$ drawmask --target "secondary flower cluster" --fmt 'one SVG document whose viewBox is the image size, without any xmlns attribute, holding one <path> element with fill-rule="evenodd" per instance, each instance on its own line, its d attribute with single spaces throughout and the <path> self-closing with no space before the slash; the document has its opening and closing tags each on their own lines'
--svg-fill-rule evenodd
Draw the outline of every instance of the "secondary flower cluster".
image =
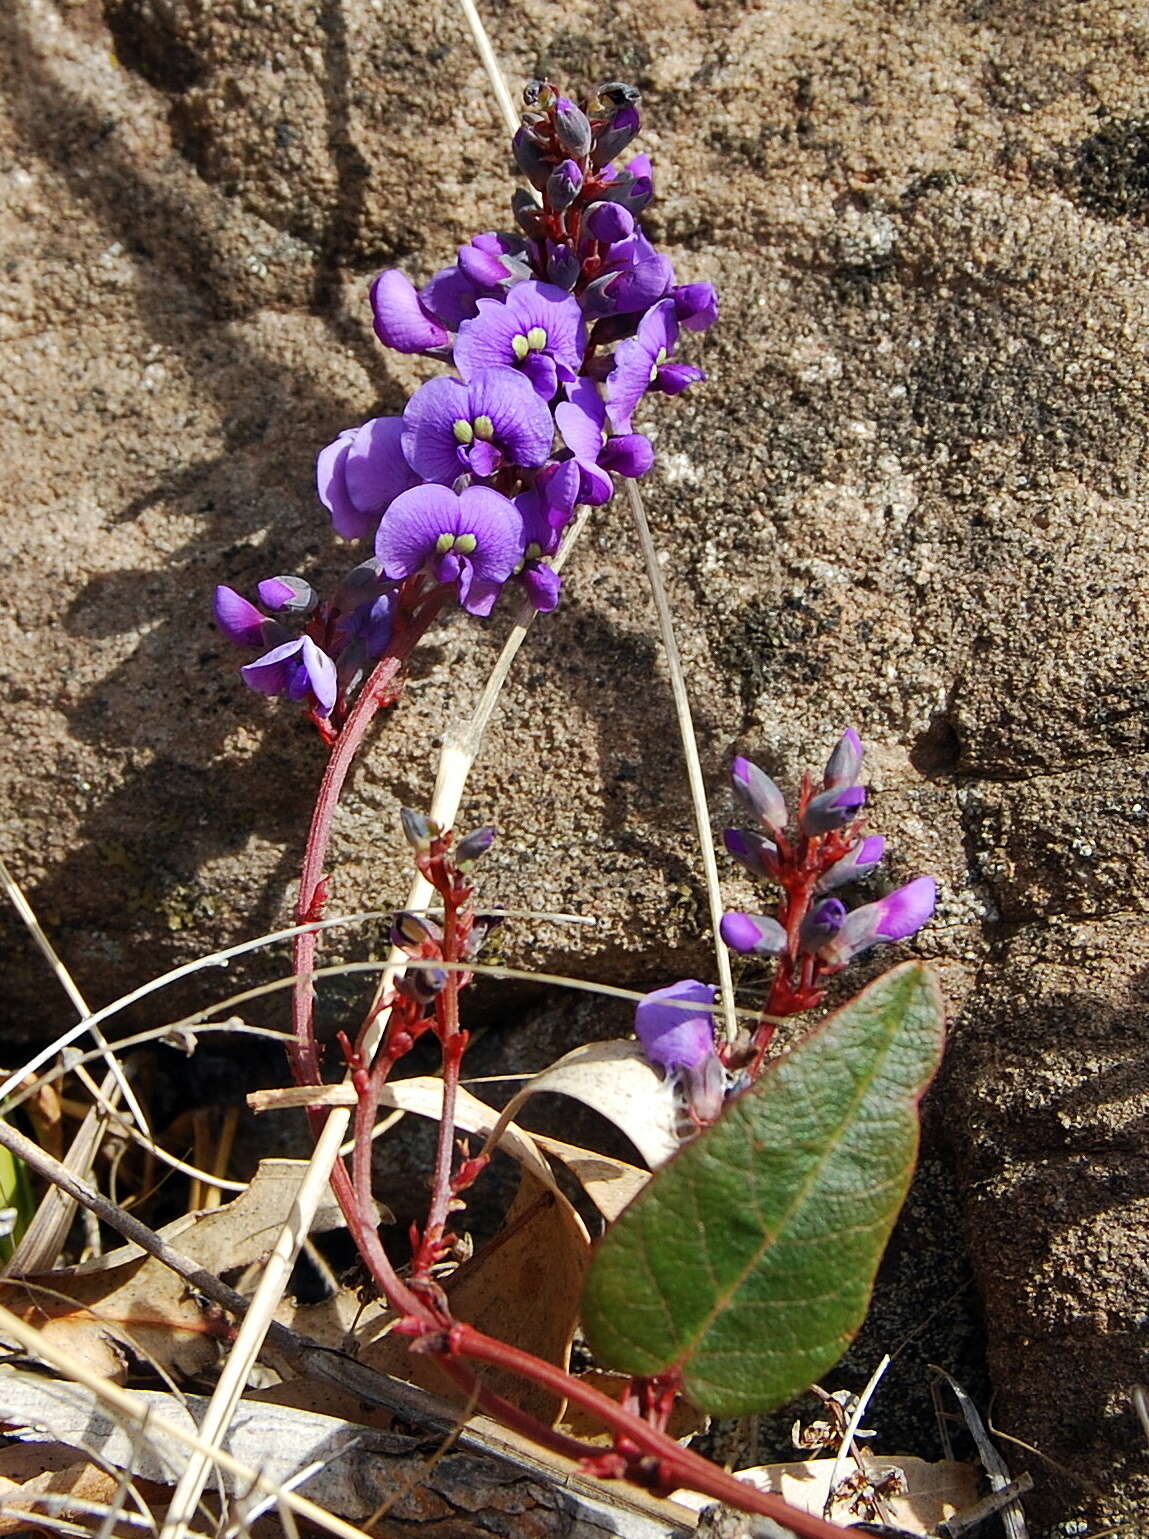
<svg viewBox="0 0 1149 1539">
<path fill-rule="evenodd" d="M 652 166 L 645 155 L 615 164 L 640 127 L 637 90 L 622 83 L 603 84 L 582 108 L 544 81 L 528 85 L 513 155 L 534 189 L 513 198 L 518 232 L 479 234 L 419 291 L 398 269 L 381 273 L 370 289 L 376 335 L 400 353 L 426 355 L 451 365 L 452 375 L 432 379 L 413 394 L 401 416 L 375 418 L 343 432 L 318 455 L 317 490 L 338 535 L 373 541 L 374 552 L 326 603 L 298 578 L 275 578 L 259 585 L 265 614 L 227 587 L 217 593 L 216 616 L 223 633 L 240 645 L 267 649 L 242 671 L 250 688 L 302 701 L 318 721 L 339 720 L 349 692 L 387 648 L 395 626 L 431 587 L 452 588 L 464 610 L 485 617 L 511 581 L 540 613 L 558 603 L 560 580 L 550 563 L 578 506 L 609 501 L 616 476 L 641 477 L 654 463 L 651 441 L 632 427 L 633 414 L 648 391 L 676 395 L 704 375 L 673 357 L 681 328 L 702 332 L 717 318 L 717 297 L 711 284 L 677 284 L 671 262 L 653 247 L 636 220 L 653 196 Z M 293 618 L 303 626 L 294 634 L 282 622 Z"/>
<path fill-rule="evenodd" d="M 804 1012 L 822 1002 L 826 979 L 875 944 L 908 938 L 929 920 L 936 905 L 936 882 L 924 875 L 872 902 L 849 911 L 836 893 L 850 882 L 872 874 L 884 856 L 885 839 L 865 833 L 861 821 L 867 793 L 859 782 L 864 749 L 854 729 L 845 731 L 825 766 L 820 785 L 805 775 L 793 820 L 782 791 L 768 775 L 744 757 L 732 764 L 733 792 L 757 826 L 726 829 L 725 846 L 753 875 L 782 889 L 775 915 L 728 912 L 721 923 L 721 937 L 732 950 L 777 962 L 761 1025 L 749 1043 L 716 1045 L 712 1009 L 717 991 L 695 980 L 684 980 L 647 996 L 636 1009 L 636 1031 L 648 1059 L 681 1084 L 697 1121 L 714 1120 L 720 1066 L 757 1069 L 773 1032 L 772 1018 Z"/>
</svg>

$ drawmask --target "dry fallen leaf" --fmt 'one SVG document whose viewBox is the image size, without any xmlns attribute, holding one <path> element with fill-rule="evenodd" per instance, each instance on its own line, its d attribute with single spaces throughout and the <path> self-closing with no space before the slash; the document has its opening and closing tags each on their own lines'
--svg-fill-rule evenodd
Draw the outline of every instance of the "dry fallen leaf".
<svg viewBox="0 0 1149 1539">
<path fill-rule="evenodd" d="M 37 1528 L 36 1518 L 40 1513 L 55 1518 L 82 1520 L 89 1515 L 80 1503 L 110 1504 L 116 1496 L 118 1481 L 114 1475 L 78 1455 L 76 1448 L 59 1443 L 37 1444 L 16 1443 L 0 1450 L 0 1535 L 31 1532 Z M 61 1505 L 43 1500 L 45 1496 L 63 1500 Z"/>
<path fill-rule="evenodd" d="M 122 1380 L 126 1366 L 125 1348 L 176 1375 L 188 1377 L 215 1362 L 226 1324 L 200 1305 L 182 1278 L 135 1246 L 125 1246 L 83 1266 L 15 1279 L 0 1278 L 4 1303 L 65 1346 L 95 1371 L 114 1380 Z M 222 1273 L 255 1264 L 269 1251 L 291 1208 L 306 1166 L 302 1161 L 270 1160 L 262 1162 L 249 1187 L 232 1202 L 199 1215 L 189 1214 L 162 1229 L 161 1236 L 211 1272 Z M 317 1231 L 336 1226 L 342 1219 L 333 1200 L 322 1206 L 315 1225 Z"/>
<path fill-rule="evenodd" d="M 905 1477 L 906 1491 L 883 1499 L 884 1522 L 913 1534 L 933 1535 L 939 1523 L 977 1502 L 980 1473 L 975 1466 L 954 1461 L 929 1462 L 915 1457 L 865 1456 L 867 1473 L 879 1476 L 896 1469 Z M 835 1460 L 826 1458 L 757 1467 L 736 1472 L 738 1477 L 760 1490 L 780 1493 L 788 1503 L 806 1512 L 822 1516 Z M 830 1519 L 844 1528 L 861 1520 L 870 1520 L 870 1513 L 850 1511 L 848 1501 L 836 1501 Z M 692 1492 L 678 1492 L 674 1499 L 699 1511 L 710 1500 Z M 857 1469 L 852 1460 L 845 1465 L 847 1476 Z"/>
</svg>

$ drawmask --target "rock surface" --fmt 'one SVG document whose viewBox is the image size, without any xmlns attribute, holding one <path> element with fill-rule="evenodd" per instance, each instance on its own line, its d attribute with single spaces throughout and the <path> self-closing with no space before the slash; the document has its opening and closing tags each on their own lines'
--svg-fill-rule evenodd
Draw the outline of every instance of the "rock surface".
<svg viewBox="0 0 1149 1539">
<path fill-rule="evenodd" d="M 1037 1462 L 1039 1512 L 1120 1520 L 1149 1498 L 1145 1453 L 1128 1392 L 1149 1379 L 1146 914 L 1146 335 L 1149 324 L 1149 23 L 1135 8 L 933 0 L 909 7 L 862 0 L 593 5 L 491 4 L 487 19 L 511 81 L 546 72 L 580 90 L 608 77 L 639 84 L 661 191 L 650 222 L 686 277 L 719 283 L 725 316 L 700 352 L 711 383 L 653 413 L 662 467 L 647 483 L 712 785 L 734 749 L 753 753 L 790 785 L 853 722 L 869 744 L 876 826 L 894 837 L 890 881 L 930 869 L 943 880 L 943 903 L 922 947 L 935 955 L 955 1011 L 954 1043 L 938 1103 L 962 1172 L 970 1239 L 985 1299 L 997 1423 L 1078 1477 L 1061 1483 Z M 307 729 L 245 692 L 206 617 L 213 584 L 344 565 L 311 491 L 314 453 L 342 427 L 399 406 L 424 367 L 381 353 L 366 322 L 365 281 L 387 263 L 425 278 L 468 233 L 504 223 L 509 184 L 502 132 L 464 25 L 451 9 L 321 1 L 13 0 L 3 10 L 3 445 L 9 478 L 4 851 L 90 998 L 102 1003 L 167 966 L 283 921 L 322 753 Z M 469 786 L 467 816 L 504 829 L 486 880 L 510 906 L 594 913 L 596 928 L 508 932 L 507 960 L 633 985 L 708 970 L 703 903 L 664 673 L 634 539 L 621 500 L 598 519 L 574 562 L 561 611 L 533 632 Z M 346 909 L 392 904 L 406 885 L 395 811 L 428 799 L 438 736 L 477 694 L 503 631 L 452 621 L 435 634 L 399 714 L 357 772 L 337 831 L 334 900 Z M 67 1015 L 40 965 L 9 923 L 11 1042 L 60 1028 Z M 222 996 L 218 978 L 178 1003 Z"/>
</svg>

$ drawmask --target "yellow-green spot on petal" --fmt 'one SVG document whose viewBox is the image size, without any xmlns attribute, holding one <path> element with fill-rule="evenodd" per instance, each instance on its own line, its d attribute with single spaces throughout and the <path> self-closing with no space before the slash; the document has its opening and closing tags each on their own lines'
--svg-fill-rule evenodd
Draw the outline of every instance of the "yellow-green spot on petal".
<svg viewBox="0 0 1149 1539">
<path fill-rule="evenodd" d="M 449 532 L 444 532 L 438 536 L 435 546 L 436 554 L 441 555 L 446 554 L 456 547 L 457 540 L 455 535 Z"/>
<path fill-rule="evenodd" d="M 667 352 L 665 348 L 660 348 L 650 372 L 650 384 L 655 383 L 659 371 L 668 360 Z"/>
<path fill-rule="evenodd" d="M 473 431 L 476 438 L 485 441 L 490 441 L 494 435 L 494 427 L 491 417 L 484 415 L 480 415 L 473 420 Z"/>
<path fill-rule="evenodd" d="M 477 537 L 471 533 L 465 533 L 455 537 L 453 547 L 458 552 L 464 555 L 471 555 L 477 547 Z"/>
<path fill-rule="evenodd" d="M 546 348 L 548 339 L 546 330 L 540 326 L 535 326 L 530 329 L 526 335 L 527 344 L 532 351 L 542 351 Z"/>
<path fill-rule="evenodd" d="M 531 349 L 530 343 L 527 336 L 522 334 L 518 334 L 512 338 L 512 349 L 517 360 L 520 362 L 524 361 Z"/>
<path fill-rule="evenodd" d="M 527 547 L 525 553 L 525 559 L 528 561 L 541 559 L 543 554 L 541 546 L 535 542 L 531 542 Z"/>
<path fill-rule="evenodd" d="M 472 424 L 464 419 L 457 419 L 453 425 L 453 433 L 456 440 L 460 445 L 466 446 L 471 444 L 475 436 L 475 432 Z"/>
</svg>

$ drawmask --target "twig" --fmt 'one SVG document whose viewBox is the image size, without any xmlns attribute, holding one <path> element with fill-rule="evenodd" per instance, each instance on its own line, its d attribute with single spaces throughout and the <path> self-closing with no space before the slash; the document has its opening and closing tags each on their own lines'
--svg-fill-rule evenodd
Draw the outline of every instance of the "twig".
<svg viewBox="0 0 1149 1539">
<path fill-rule="evenodd" d="M 938 1524 L 939 1539 L 959 1539 L 973 1530 L 988 1518 L 1033 1489 L 1033 1478 L 1025 1471 L 1020 1476 L 1012 1480 L 1005 1486 L 993 1491 L 976 1503 Z"/>
<path fill-rule="evenodd" d="M 1002 1490 L 1011 1483 L 1009 1471 L 1002 1457 L 990 1439 L 976 1406 L 961 1386 L 944 1370 L 931 1363 L 930 1368 L 949 1386 L 957 1401 L 974 1442 L 993 1491 Z M 1028 1539 L 1028 1532 L 1020 1500 L 1016 1499 L 1002 1509 L 1002 1523 L 1008 1539 Z"/>
<path fill-rule="evenodd" d="M 704 874 L 726 1033 L 731 1041 L 738 1034 L 731 967 L 728 953 L 720 938 L 720 927 L 723 911 L 720 883 L 704 782 L 682 663 L 675 636 L 672 615 L 641 494 L 635 481 L 628 478 L 626 486 L 632 512 L 638 531 L 664 649 L 689 783 Z"/>
<path fill-rule="evenodd" d="M 828 1519 L 834 1503 L 836 1489 L 841 1479 L 846 1460 L 852 1451 L 860 1469 L 864 1470 L 863 1460 L 859 1457 L 854 1439 L 870 1401 L 890 1363 L 890 1356 L 886 1353 L 879 1363 L 857 1401 L 845 1427 L 831 1473 L 823 1513 Z"/>
</svg>

